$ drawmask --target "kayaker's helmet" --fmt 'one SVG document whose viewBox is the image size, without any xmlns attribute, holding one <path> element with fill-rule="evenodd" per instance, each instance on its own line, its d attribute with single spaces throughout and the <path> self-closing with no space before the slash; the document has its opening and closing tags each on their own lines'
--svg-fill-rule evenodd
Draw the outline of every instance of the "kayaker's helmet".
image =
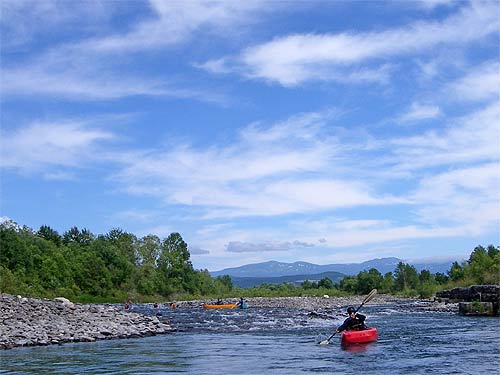
<svg viewBox="0 0 500 375">
<path fill-rule="evenodd" d="M 347 312 L 350 316 L 351 313 L 355 313 L 356 312 L 355 308 L 351 306 L 352 307 L 348 307 Z"/>
</svg>

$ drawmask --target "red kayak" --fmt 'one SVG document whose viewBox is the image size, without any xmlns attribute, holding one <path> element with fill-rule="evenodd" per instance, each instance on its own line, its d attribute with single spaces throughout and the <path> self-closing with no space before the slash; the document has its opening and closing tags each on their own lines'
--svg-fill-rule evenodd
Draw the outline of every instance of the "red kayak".
<svg viewBox="0 0 500 375">
<path fill-rule="evenodd" d="M 367 343 L 372 342 L 377 340 L 378 336 L 378 332 L 376 328 L 368 328 L 368 329 L 357 331 L 352 330 L 350 331 L 343 331 L 341 341 L 343 345 L 347 345 Z"/>
</svg>

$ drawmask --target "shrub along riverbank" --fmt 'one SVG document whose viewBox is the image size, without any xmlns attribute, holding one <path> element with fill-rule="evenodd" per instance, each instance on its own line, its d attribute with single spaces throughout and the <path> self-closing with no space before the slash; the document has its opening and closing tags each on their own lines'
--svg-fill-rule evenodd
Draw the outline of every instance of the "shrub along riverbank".
<svg viewBox="0 0 500 375">
<path fill-rule="evenodd" d="M 440 290 L 477 284 L 500 284 L 500 247 L 491 245 L 486 248 L 478 246 L 473 250 L 468 260 L 462 263 L 455 262 L 446 274 L 433 274 L 426 270 L 419 272 L 413 266 L 400 262 L 394 271 L 383 275 L 375 269 L 364 271 L 355 276 L 347 276 L 336 285 L 328 277 L 318 282 L 305 281 L 300 286 L 289 284 L 267 284 L 247 289 L 234 288 L 230 276 L 212 278 L 207 270 L 195 270 L 192 265 L 187 245 L 179 233 L 173 233 L 163 240 L 151 234 L 140 238 L 119 229 L 113 229 L 105 234 L 96 235 L 85 229 L 72 228 L 61 235 L 50 227 L 43 225 L 37 232 L 27 227 L 22 227 L 11 221 L 0 223 L 0 292 L 47 298 L 62 296 L 77 302 L 122 302 L 129 299 L 141 302 L 196 299 L 205 298 L 303 296 L 343 296 L 355 294 L 366 294 L 375 287 L 382 293 L 428 298 Z"/>
</svg>

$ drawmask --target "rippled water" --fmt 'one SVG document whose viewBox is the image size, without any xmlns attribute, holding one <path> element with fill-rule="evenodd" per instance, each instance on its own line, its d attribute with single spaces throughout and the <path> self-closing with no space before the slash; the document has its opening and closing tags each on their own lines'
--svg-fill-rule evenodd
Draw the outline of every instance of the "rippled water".
<svg viewBox="0 0 500 375">
<path fill-rule="evenodd" d="M 307 312 L 288 309 L 253 308 L 246 310 L 215 310 L 193 309 L 162 310 L 163 319 L 170 320 L 180 331 L 173 334 L 146 338 L 67 344 L 60 346 L 18 348 L 0 352 L 0 374 L 167 374 L 176 373 L 199 374 L 290 374 L 315 373 L 354 374 L 500 374 L 500 328 L 498 318 L 463 317 L 455 314 L 430 312 L 417 312 L 392 306 L 367 306 L 363 311 L 369 325 L 379 328 L 379 341 L 363 346 L 341 348 L 339 337 L 333 337 L 331 345 L 317 345 L 318 341 L 328 337 L 341 320 L 327 320 L 308 317 Z"/>
</svg>

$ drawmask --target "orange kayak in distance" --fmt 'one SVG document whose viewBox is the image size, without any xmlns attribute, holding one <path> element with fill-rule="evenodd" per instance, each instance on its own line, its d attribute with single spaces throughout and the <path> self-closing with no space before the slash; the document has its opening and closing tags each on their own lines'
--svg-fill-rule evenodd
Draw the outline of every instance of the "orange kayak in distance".
<svg viewBox="0 0 500 375">
<path fill-rule="evenodd" d="M 229 309 L 236 308 L 237 306 L 237 304 L 233 303 L 235 304 L 203 304 L 202 306 L 203 308 L 212 309 Z"/>
</svg>

